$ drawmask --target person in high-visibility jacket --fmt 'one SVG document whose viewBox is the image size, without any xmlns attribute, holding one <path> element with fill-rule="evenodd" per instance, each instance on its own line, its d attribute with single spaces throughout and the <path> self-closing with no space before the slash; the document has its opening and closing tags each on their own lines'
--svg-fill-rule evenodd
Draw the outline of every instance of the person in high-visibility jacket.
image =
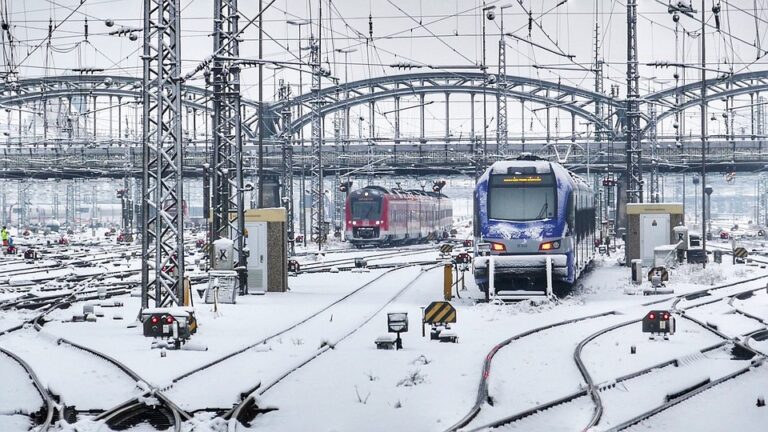
<svg viewBox="0 0 768 432">
<path fill-rule="evenodd" d="M 3 246 L 6 247 L 9 245 L 9 238 L 10 236 L 6 226 L 3 226 L 1 231 L 0 229 L 0 238 L 2 241 Z"/>
</svg>

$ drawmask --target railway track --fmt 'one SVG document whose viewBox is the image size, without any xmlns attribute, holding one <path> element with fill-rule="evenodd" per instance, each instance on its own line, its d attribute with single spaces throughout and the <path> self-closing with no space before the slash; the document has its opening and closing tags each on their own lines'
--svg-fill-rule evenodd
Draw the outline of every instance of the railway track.
<svg viewBox="0 0 768 432">
<path fill-rule="evenodd" d="M 297 321 L 243 347 L 174 378 L 169 385 L 162 388 L 165 393 L 191 411 L 211 410 L 225 416 L 231 416 L 230 404 L 221 409 L 212 408 L 203 398 L 188 399 L 194 390 L 200 387 L 200 382 L 215 382 L 226 389 L 227 397 L 235 396 L 233 404 L 241 407 L 248 404 L 248 397 L 256 390 L 266 391 L 294 371 L 318 357 L 355 332 L 420 278 L 423 273 L 421 265 L 409 264 L 385 270 L 348 293 Z M 391 286 L 383 285 L 389 276 L 408 270 L 417 271 L 412 282 L 392 294 Z M 365 303 L 376 309 L 365 313 L 366 318 L 362 321 L 355 318 L 361 312 L 357 309 L 354 316 L 350 310 L 349 299 L 363 295 L 367 295 Z M 243 385 L 241 376 L 231 374 L 233 370 L 248 370 L 273 381 L 256 383 L 249 388 Z M 260 364 L 281 364 L 294 363 L 289 372 L 265 366 L 262 370 Z M 319 346 L 315 347 L 302 341 L 307 338 L 318 338 Z M 241 388 L 240 395 L 232 394 L 232 388 Z M 222 398 L 209 395 L 212 402 Z M 293 341 L 293 345 L 283 344 L 283 340 Z M 276 347 L 275 351 L 266 345 L 270 343 Z"/>
<path fill-rule="evenodd" d="M 602 414 L 602 405 L 600 401 L 599 388 L 593 381 L 580 356 L 581 351 L 588 342 L 602 335 L 614 330 L 638 323 L 642 319 L 634 319 L 602 329 L 581 341 L 574 351 L 574 360 L 587 386 L 586 388 L 545 403 L 541 404 L 470 430 L 483 430 L 510 425 L 532 415 L 567 404 L 580 398 L 588 397 L 592 402 L 594 409 L 585 429 L 597 424 Z M 529 330 L 507 339 L 494 346 L 485 358 L 475 403 L 468 413 L 446 430 L 451 431 L 464 430 L 479 414 L 483 406 L 489 401 L 488 388 L 488 380 L 490 376 L 493 359 L 499 351 L 513 342 L 532 335 L 555 328 L 618 313 L 618 311 L 610 311 L 602 313 L 566 320 Z M 643 304 L 643 307 L 673 301 L 673 309 L 682 300 L 688 298 L 694 300 L 708 295 L 712 291 L 724 290 L 768 278 L 768 274 L 745 280 L 721 285 L 704 289 L 681 295 L 668 297 Z M 684 309 L 701 307 L 716 301 L 740 295 L 747 291 L 752 292 L 766 289 L 762 287 L 747 290 L 720 297 L 714 300 L 706 300 L 690 306 Z M 727 339 L 748 350 L 741 342 L 718 333 Z M 706 328 L 712 330 L 705 322 L 701 324 Z M 645 369 L 634 374 L 648 373 Z"/>
<path fill-rule="evenodd" d="M 39 432 L 47 432 L 59 414 L 59 408 L 55 396 L 51 394 L 49 390 L 42 385 L 35 372 L 27 362 L 12 352 L 0 347 L 0 351 L 3 355 L 19 365 L 27 374 L 35 390 L 40 397 L 42 405 L 38 412 L 31 413 L 27 413 L 35 423 L 36 430 Z"/>
<path fill-rule="evenodd" d="M 354 267 L 355 261 L 360 258 L 365 259 L 368 263 L 375 261 L 396 257 L 417 255 L 432 251 L 437 252 L 434 247 L 421 247 L 417 249 L 412 248 L 406 249 L 399 249 L 361 257 L 344 258 L 320 262 L 316 262 L 302 263 L 299 274 L 308 273 L 323 272 L 330 271 L 331 268 L 337 268 L 340 270 L 348 270 Z M 368 268 L 373 268 L 370 264 Z"/>
<path fill-rule="evenodd" d="M 242 356 L 255 348 L 277 338 L 287 336 L 290 332 L 303 326 L 327 312 L 333 312 L 335 307 L 396 271 L 408 268 L 419 267 L 419 264 L 410 264 L 391 268 L 338 299 L 294 323 L 229 354 L 220 357 L 173 379 L 169 385 L 161 388 L 152 388 L 140 397 L 127 400 L 97 415 L 94 421 L 115 422 L 125 425 L 131 424 L 130 419 L 135 417 L 140 413 L 141 405 L 146 405 L 148 399 L 160 396 L 161 407 L 159 412 L 154 413 L 154 417 L 148 417 L 146 411 L 144 420 L 155 423 L 160 426 L 178 425 L 191 419 L 193 411 L 188 412 L 175 403 L 180 399 L 173 392 L 184 393 L 179 387 L 191 382 L 190 386 L 199 394 L 200 383 L 188 381 L 192 378 L 212 370 L 225 372 L 230 375 L 232 368 L 226 368 L 221 364 Z M 407 284 L 398 291 L 364 320 L 351 328 L 347 328 L 339 338 L 323 345 L 311 352 L 302 360 L 287 370 L 274 374 L 275 379 L 265 385 L 258 381 L 251 389 L 240 394 L 240 400 L 230 408 L 213 409 L 206 407 L 203 411 L 213 411 L 227 419 L 235 419 L 246 423 L 262 410 L 255 405 L 255 397 L 267 391 L 294 372 L 331 349 L 337 344 L 353 334 L 416 282 L 426 270 L 422 270 Z M 204 385 L 217 381 L 204 378 Z M 162 422 L 163 418 L 169 419 L 174 418 L 173 422 Z M 87 351 L 87 347 L 77 346 Z M 62 340 L 63 343 L 75 344 Z M 101 355 L 94 351 L 93 355 Z"/>
<path fill-rule="evenodd" d="M 95 420 L 114 427 L 130 426 L 146 421 L 161 428 L 173 427 L 175 431 L 180 432 L 183 421 L 189 420 L 191 416 L 179 408 L 156 388 L 152 386 L 126 365 L 104 353 L 76 343 L 64 338 L 56 338 L 52 340 L 57 346 L 64 345 L 79 350 L 100 359 L 121 371 L 132 380 L 137 388 L 141 389 L 141 395 L 132 398 L 116 407 L 102 412 L 96 416 Z M 42 334 L 46 317 L 54 311 L 61 308 L 70 307 L 73 303 L 93 298 L 92 291 L 86 292 L 85 284 L 80 288 L 66 295 L 59 295 L 52 301 L 40 306 L 41 312 L 32 318 L 18 325 L 0 332 L 0 336 L 12 334 L 31 325 L 38 334 Z M 68 420 L 74 420 L 73 416 L 77 416 L 77 411 L 67 411 Z M 94 414 L 100 410 L 84 409 L 78 412 Z M 5 350 L 10 355 L 17 356 L 9 351 Z M 105 389 L 109 391 L 109 385 Z"/>
<path fill-rule="evenodd" d="M 264 385 L 259 385 L 223 416 L 224 419 L 229 420 L 229 432 L 236 432 L 238 423 L 248 426 L 254 417 L 261 412 L 269 412 L 272 408 L 267 408 L 262 411 L 257 405 L 258 399 L 291 375 L 329 351 L 361 329 L 412 286 L 426 273 L 440 266 L 433 266 L 428 268 L 421 268 L 420 272 L 406 283 L 390 298 L 373 312 L 368 314 L 363 320 L 336 339 L 325 345 L 315 352 L 281 373 L 274 379 Z"/>
</svg>

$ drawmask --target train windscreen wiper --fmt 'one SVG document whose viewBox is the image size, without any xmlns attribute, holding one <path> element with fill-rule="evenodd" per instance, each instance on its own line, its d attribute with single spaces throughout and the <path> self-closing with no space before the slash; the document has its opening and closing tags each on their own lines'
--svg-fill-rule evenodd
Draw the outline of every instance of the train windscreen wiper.
<svg viewBox="0 0 768 432">
<path fill-rule="evenodd" d="M 536 218 L 537 219 L 542 219 L 546 213 L 546 212 L 548 209 L 548 201 L 545 197 L 545 202 Z"/>
</svg>

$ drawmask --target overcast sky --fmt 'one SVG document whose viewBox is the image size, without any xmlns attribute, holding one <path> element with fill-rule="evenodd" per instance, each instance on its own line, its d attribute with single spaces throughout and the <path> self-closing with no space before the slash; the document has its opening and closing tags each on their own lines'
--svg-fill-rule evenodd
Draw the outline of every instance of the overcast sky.
<svg viewBox="0 0 768 432">
<path fill-rule="evenodd" d="M 394 63 L 473 67 L 481 62 L 482 21 L 482 0 L 323 0 L 323 58 L 335 76 L 352 80 L 403 72 L 387 66 Z M 496 7 L 496 19 L 486 22 L 487 61 L 493 72 L 497 64 L 501 19 L 500 8 L 504 4 L 504 28 L 524 40 L 507 37 L 507 73 L 593 88 L 593 74 L 579 69 L 592 67 L 595 19 L 599 22 L 600 56 L 606 63 L 606 89 L 612 84 L 620 85 L 620 96 L 625 95 L 626 25 L 626 1 L 596 0 L 569 0 L 556 7 L 558 0 L 486 1 Z M 139 76 L 141 36 L 137 41 L 106 34 L 122 26 L 136 28 L 141 25 L 142 0 L 87 0 L 78 8 L 80 0 L 3 0 L 2 4 L 14 39 L 14 58 L 22 78 L 71 73 L 73 67 L 104 68 L 109 74 Z M 756 59 L 759 51 L 754 42 L 768 50 L 768 0 L 721 0 L 720 33 L 707 29 L 707 60 L 713 69 L 744 71 L 765 70 L 767 58 Z M 298 27 L 287 24 L 287 19 L 312 19 L 312 34 L 318 35 L 319 0 L 277 0 L 265 13 L 264 58 L 278 60 L 307 59 L 307 52 L 298 48 L 307 45 L 308 25 L 301 28 L 304 41 L 298 41 Z M 675 25 L 664 0 L 638 0 L 640 63 L 675 60 Z M 182 54 L 186 72 L 212 52 L 212 26 L 213 2 L 209 0 L 182 0 Z M 701 24 L 684 16 L 680 19 L 679 58 L 690 63 L 698 62 L 698 35 L 685 36 L 683 29 L 697 33 Z M 641 87 L 645 90 L 673 86 L 673 70 L 641 66 Z M 295 85 L 298 81 L 297 72 L 265 68 L 265 99 L 272 101 L 276 79 L 283 78 Z M 252 25 L 243 33 L 242 57 L 258 56 L 258 28 Z M 243 78 L 244 96 L 257 100 L 257 76 L 254 70 L 247 70 Z M 258 13 L 258 1 L 241 1 L 242 25 Z M 57 26 L 49 47 L 46 40 L 49 18 Z M 348 48 L 357 50 L 347 56 L 350 64 L 345 71 L 345 55 L 333 51 Z M 532 10 L 536 21 L 529 36 L 527 10 Z M 707 20 L 713 25 L 712 0 L 706 0 Z M 566 67 L 574 70 L 532 68 L 533 64 Z M 698 71 L 689 70 L 688 81 L 697 79 Z M 572 60 L 548 51 L 557 51 L 574 56 Z M 369 14 L 373 28 L 373 40 L 369 41 Z M 105 24 L 106 19 L 113 19 L 116 25 L 109 29 Z M 86 17 L 88 21 L 88 39 L 86 43 L 84 31 Z M 3 54 L 7 69 L 7 42 Z"/>
</svg>

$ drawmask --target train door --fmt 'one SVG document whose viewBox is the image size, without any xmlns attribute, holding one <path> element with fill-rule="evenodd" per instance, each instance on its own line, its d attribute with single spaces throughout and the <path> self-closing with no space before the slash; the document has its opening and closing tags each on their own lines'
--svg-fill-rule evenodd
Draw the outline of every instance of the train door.
<svg viewBox="0 0 768 432">
<path fill-rule="evenodd" d="M 577 226 L 578 226 L 576 210 L 577 203 L 576 202 L 578 195 L 576 187 L 574 187 L 570 194 L 567 209 L 568 215 L 567 220 L 569 233 L 571 237 L 573 266 L 571 267 L 575 268 L 575 265 L 578 261 L 578 237 Z"/>
</svg>

